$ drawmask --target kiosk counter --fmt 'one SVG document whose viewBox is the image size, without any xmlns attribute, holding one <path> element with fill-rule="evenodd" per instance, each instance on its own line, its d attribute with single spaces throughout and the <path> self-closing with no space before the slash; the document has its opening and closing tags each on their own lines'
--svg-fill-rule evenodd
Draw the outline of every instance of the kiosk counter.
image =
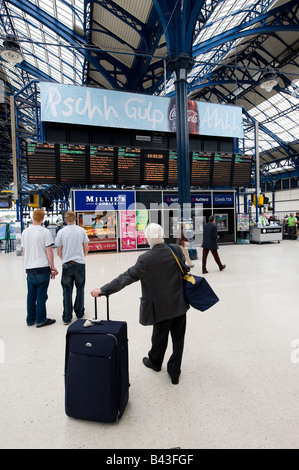
<svg viewBox="0 0 299 470">
<path fill-rule="evenodd" d="M 250 228 L 250 242 L 262 244 L 260 243 L 273 242 L 275 241 L 279 243 L 282 239 L 282 227 L 279 225 L 273 224 L 270 225 L 261 227 L 256 226 Z"/>
</svg>

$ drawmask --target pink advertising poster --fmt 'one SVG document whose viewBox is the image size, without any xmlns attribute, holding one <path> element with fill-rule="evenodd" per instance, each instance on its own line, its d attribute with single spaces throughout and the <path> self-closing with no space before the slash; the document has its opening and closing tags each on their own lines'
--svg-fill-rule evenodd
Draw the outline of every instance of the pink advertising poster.
<svg viewBox="0 0 299 470">
<path fill-rule="evenodd" d="M 120 236 L 121 250 L 131 250 L 137 248 L 136 237 L 136 216 L 135 211 L 120 211 Z"/>
</svg>

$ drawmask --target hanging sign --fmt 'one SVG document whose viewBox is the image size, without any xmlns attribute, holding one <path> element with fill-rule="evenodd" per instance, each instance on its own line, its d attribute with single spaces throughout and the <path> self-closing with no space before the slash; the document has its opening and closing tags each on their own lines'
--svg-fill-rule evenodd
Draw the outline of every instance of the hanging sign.
<svg viewBox="0 0 299 470">
<path fill-rule="evenodd" d="M 67 85 L 50 82 L 40 82 L 41 106 L 41 121 L 57 122 L 91 126 L 97 126 L 166 132 L 176 132 L 176 110 L 174 98 L 155 96 L 71 85 Z M 231 106 L 195 101 L 189 101 L 187 114 L 190 134 L 200 134 L 205 135 L 243 138 L 242 107 Z"/>
</svg>

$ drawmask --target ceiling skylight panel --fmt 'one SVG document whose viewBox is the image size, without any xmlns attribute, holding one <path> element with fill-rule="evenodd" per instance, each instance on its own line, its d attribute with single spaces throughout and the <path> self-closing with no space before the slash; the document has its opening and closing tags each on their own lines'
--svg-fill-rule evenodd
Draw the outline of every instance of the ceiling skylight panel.
<svg viewBox="0 0 299 470">
<path fill-rule="evenodd" d="M 219 26 L 219 28 L 221 31 L 222 32 L 227 30 L 228 29 L 227 27 L 230 22 L 230 18 L 228 17 L 227 17 L 223 19 Z"/>
<path fill-rule="evenodd" d="M 52 78 L 53 78 L 58 82 L 62 81 L 61 80 L 61 74 L 59 70 L 54 69 L 54 67 L 49 68 L 51 69 L 51 74 Z"/>
<path fill-rule="evenodd" d="M 66 49 L 62 47 L 61 49 L 61 53 L 60 55 L 62 63 L 68 64 L 72 64 L 73 62 L 73 55 L 70 54 Z"/>
<path fill-rule="evenodd" d="M 299 128 L 298 122 L 299 116 L 299 107 L 294 109 L 292 108 L 288 114 L 288 118 L 294 123 L 294 125 L 298 126 L 298 130 Z"/>
<path fill-rule="evenodd" d="M 47 45 L 47 51 L 49 55 L 56 57 L 59 55 L 58 52 L 58 46 L 51 45 Z"/>
<path fill-rule="evenodd" d="M 72 64 L 66 65 L 68 64 L 64 64 L 63 67 L 63 73 L 67 75 L 68 76 L 72 76 L 73 72 L 73 69 Z"/>
<path fill-rule="evenodd" d="M 289 110 L 291 108 L 291 104 L 287 101 L 289 100 L 280 100 L 277 104 L 278 108 L 282 111 Z"/>
<path fill-rule="evenodd" d="M 39 28 L 30 28 L 30 35 L 31 35 L 30 39 L 35 42 L 39 42 L 39 43 L 43 42 L 41 32 Z"/>
<path fill-rule="evenodd" d="M 7 63 L 6 67 L 7 71 L 7 73 L 6 73 L 9 78 L 9 79 L 13 86 L 18 87 L 20 86 L 21 82 L 21 80 L 19 74 L 16 73 L 16 71 L 15 67 L 8 63 Z"/>
<path fill-rule="evenodd" d="M 59 60 L 60 55 L 59 52 L 59 47 L 57 46 L 52 46 L 48 47 L 47 51 L 49 59 L 49 61 L 50 61 L 52 65 L 53 62 L 55 66 L 56 65 L 58 60 Z"/>
<path fill-rule="evenodd" d="M 281 136 L 284 131 L 284 130 L 283 126 L 278 123 L 280 122 L 270 122 L 272 123 L 267 123 L 267 127 L 269 130 L 280 138 L 281 138 Z"/>
<path fill-rule="evenodd" d="M 297 123 L 287 118 L 283 118 L 278 120 L 278 124 L 280 125 L 282 129 L 286 131 L 291 135 L 292 135 L 292 140 L 294 139 L 294 135 L 297 131 L 298 127 Z"/>
<path fill-rule="evenodd" d="M 255 120 L 261 123 L 265 120 L 265 115 L 263 114 L 265 113 L 259 112 L 254 116 L 253 116 Z"/>
<path fill-rule="evenodd" d="M 299 89 L 296 94 L 296 91 L 295 93 L 292 89 L 290 90 L 292 94 L 287 96 L 289 97 L 288 98 L 292 105 L 296 105 L 295 106 L 299 104 Z"/>
<path fill-rule="evenodd" d="M 70 6 L 68 9 L 65 4 L 59 1 L 57 1 L 57 19 L 65 25 L 69 27 L 70 28 L 72 28 L 72 12 Z"/>
<path fill-rule="evenodd" d="M 19 18 L 15 17 L 13 20 L 14 26 L 15 29 L 22 34 L 25 35 L 26 31 L 25 22 L 23 18 Z"/>
<path fill-rule="evenodd" d="M 38 6 L 44 11 L 53 17 L 54 16 L 54 12 L 53 3 L 51 1 L 47 0 L 38 0 Z"/>
<path fill-rule="evenodd" d="M 50 62 L 49 60 L 51 67 L 58 68 L 58 69 L 60 68 L 59 65 L 59 56 L 58 58 L 57 54 L 52 55 L 51 53 L 50 58 Z"/>
<path fill-rule="evenodd" d="M 49 74 L 48 66 L 47 63 L 39 61 L 38 62 L 38 66 L 39 70 L 40 70 L 45 73 L 48 74 Z"/>
<path fill-rule="evenodd" d="M 287 97 L 286 97 L 279 93 L 277 93 L 277 94 L 273 96 L 270 100 L 273 104 L 279 104 L 280 102 L 287 101 Z"/>
<path fill-rule="evenodd" d="M 277 110 L 274 106 L 268 105 L 264 108 L 264 112 L 267 117 L 272 117 L 276 115 L 277 115 Z"/>
<path fill-rule="evenodd" d="M 56 32 L 49 28 L 41 25 L 41 28 L 44 34 L 47 41 L 47 43 L 52 43 L 56 44 L 60 39 Z"/>
</svg>

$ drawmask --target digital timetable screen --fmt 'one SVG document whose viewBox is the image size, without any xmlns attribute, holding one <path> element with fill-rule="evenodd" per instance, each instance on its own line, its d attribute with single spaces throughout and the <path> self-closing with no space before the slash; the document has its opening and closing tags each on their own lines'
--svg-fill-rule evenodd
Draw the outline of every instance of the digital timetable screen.
<svg viewBox="0 0 299 470">
<path fill-rule="evenodd" d="M 66 184 L 84 184 L 86 181 L 86 168 L 85 145 L 60 144 L 59 149 L 59 158 L 60 178 L 60 182 Z"/>
<path fill-rule="evenodd" d="M 108 146 L 90 146 L 89 150 L 90 172 L 90 183 L 97 184 L 114 184 L 115 180 L 115 148 Z"/>
<path fill-rule="evenodd" d="M 176 150 L 147 149 L 136 147 L 117 147 L 106 145 L 82 145 L 62 143 L 33 143 L 27 143 L 27 172 L 29 184 L 102 184 L 139 185 L 178 186 L 178 155 Z M 190 175 L 190 185 L 201 187 L 237 187 L 250 185 L 252 162 L 252 156 L 238 154 L 210 153 L 198 151 L 193 151 L 189 153 Z"/>
<path fill-rule="evenodd" d="M 57 184 L 56 159 L 56 153 L 55 144 L 48 144 L 32 142 L 27 144 L 27 161 L 28 183 L 33 184 Z"/>
<path fill-rule="evenodd" d="M 232 162 L 233 160 L 232 155 L 228 154 L 214 153 L 213 165 L 212 180 L 212 186 L 231 186 L 232 166 Z"/>
<path fill-rule="evenodd" d="M 211 186 L 211 164 L 212 158 L 211 154 L 206 153 L 202 152 L 191 152 L 191 185 L 196 186 Z"/>
<path fill-rule="evenodd" d="M 118 147 L 117 166 L 118 175 L 117 179 L 119 184 L 125 184 L 140 185 L 140 160 L 141 150 L 142 149 L 138 148 Z"/>
<path fill-rule="evenodd" d="M 141 162 L 142 162 L 141 173 L 141 184 L 148 185 L 152 185 L 150 184 L 165 186 L 166 184 L 166 159 L 168 155 L 168 152 L 155 150 L 143 150 Z"/>
<path fill-rule="evenodd" d="M 236 154 L 234 154 L 234 166 L 233 171 L 232 186 L 245 186 L 245 187 L 250 185 L 251 174 L 252 162 L 252 158 L 251 156 L 247 156 Z"/>
<path fill-rule="evenodd" d="M 168 185 L 177 185 L 178 183 L 178 177 L 177 158 L 177 152 L 172 150 L 170 150 L 168 156 Z"/>
</svg>

